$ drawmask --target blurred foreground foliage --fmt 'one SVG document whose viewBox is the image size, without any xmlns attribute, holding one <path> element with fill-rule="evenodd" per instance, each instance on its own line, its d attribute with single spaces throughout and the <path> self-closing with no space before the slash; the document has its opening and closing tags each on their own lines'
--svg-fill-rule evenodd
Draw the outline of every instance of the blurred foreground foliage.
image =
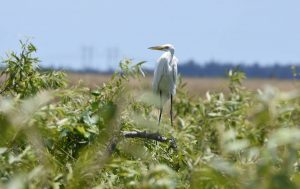
<svg viewBox="0 0 300 189">
<path fill-rule="evenodd" d="M 300 91 L 281 92 L 271 87 L 252 93 L 242 86 L 242 82 L 245 77 L 243 73 L 233 70 L 228 73 L 228 82 L 229 94 L 207 92 L 206 98 L 192 98 L 185 89 L 185 84 L 179 79 L 177 95 L 175 99 L 175 128 L 170 127 L 167 112 L 164 116 L 162 125 L 157 128 L 157 98 L 148 91 L 140 90 L 129 90 L 128 85 L 131 79 L 144 76 L 141 66 L 143 62 L 134 65 L 131 60 L 125 60 L 120 63 L 120 71 L 115 73 L 110 81 L 93 90 L 81 86 L 67 87 L 63 73 L 57 72 L 44 73 L 38 70 L 38 59 L 32 56 L 36 49 L 31 43 L 21 43 L 22 50 L 20 54 L 11 53 L 4 62 L 6 66 L 3 72 L 5 79 L 1 84 L 0 111 L 0 188 L 28 188 L 32 189 L 39 188 L 195 188 L 273 188 L 300 188 L 300 128 Z M 159 143 L 145 139 L 125 139 L 122 135 L 123 131 L 157 131 L 167 137 L 175 137 L 178 150 L 169 149 L 167 144 Z"/>
</svg>

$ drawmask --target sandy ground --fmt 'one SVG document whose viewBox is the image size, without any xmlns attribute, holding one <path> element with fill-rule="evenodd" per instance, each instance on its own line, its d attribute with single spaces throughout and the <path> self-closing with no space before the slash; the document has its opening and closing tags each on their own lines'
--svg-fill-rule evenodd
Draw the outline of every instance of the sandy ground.
<svg viewBox="0 0 300 189">
<path fill-rule="evenodd" d="M 229 81 L 225 78 L 188 78 L 184 77 L 182 81 L 187 83 L 186 87 L 189 92 L 194 95 L 203 95 L 208 91 L 215 92 L 219 92 L 223 91 L 224 92 L 228 91 L 228 85 Z M 242 83 L 246 88 L 252 91 L 256 91 L 258 89 L 262 89 L 266 86 L 270 85 L 283 91 L 287 91 L 295 89 L 300 86 L 300 81 L 287 80 L 269 79 L 247 79 Z M 68 78 L 73 85 L 81 81 L 85 85 L 89 87 L 93 88 L 100 85 L 101 86 L 103 82 L 107 82 L 112 77 L 109 75 L 87 74 L 69 73 Z M 152 77 L 147 77 L 139 81 L 137 80 L 131 80 L 130 85 L 135 88 L 135 87 L 142 86 L 142 88 L 151 88 L 151 83 Z"/>
</svg>

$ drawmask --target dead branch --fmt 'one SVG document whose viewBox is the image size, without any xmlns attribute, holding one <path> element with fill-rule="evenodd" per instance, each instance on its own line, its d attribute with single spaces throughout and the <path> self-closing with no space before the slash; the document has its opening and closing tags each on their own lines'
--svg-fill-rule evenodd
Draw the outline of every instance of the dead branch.
<svg viewBox="0 0 300 189">
<path fill-rule="evenodd" d="M 175 138 L 172 137 L 170 138 L 165 137 L 161 135 L 157 132 L 156 133 L 152 133 L 145 131 L 125 131 L 122 133 L 125 138 L 140 138 L 152 140 L 165 143 L 169 143 L 170 144 L 169 149 L 172 148 L 175 150 L 177 150 L 177 147 Z"/>
</svg>

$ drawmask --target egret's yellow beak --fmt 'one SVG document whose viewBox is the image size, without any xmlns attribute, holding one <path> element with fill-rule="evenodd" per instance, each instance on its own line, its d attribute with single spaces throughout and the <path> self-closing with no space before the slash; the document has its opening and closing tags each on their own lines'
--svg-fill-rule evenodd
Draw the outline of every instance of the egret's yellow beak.
<svg viewBox="0 0 300 189">
<path fill-rule="evenodd" d="M 163 46 L 156 46 L 152 47 L 148 48 L 148 49 L 155 50 L 164 50 L 166 48 Z"/>
</svg>

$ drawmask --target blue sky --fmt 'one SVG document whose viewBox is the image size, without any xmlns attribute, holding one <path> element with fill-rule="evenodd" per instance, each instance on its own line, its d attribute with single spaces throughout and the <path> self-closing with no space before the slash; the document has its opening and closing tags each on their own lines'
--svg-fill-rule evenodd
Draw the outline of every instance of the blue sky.
<svg viewBox="0 0 300 189">
<path fill-rule="evenodd" d="M 101 69 L 115 67 L 120 59 L 126 57 L 131 58 L 137 61 L 144 60 L 148 61 L 147 66 L 153 67 L 160 53 L 147 50 L 149 46 L 166 43 L 174 44 L 178 58 L 182 61 L 193 59 L 202 63 L 211 59 L 227 62 L 241 62 L 252 63 L 257 61 L 267 65 L 276 62 L 288 63 L 300 61 L 300 0 L 187 0 L 183 1 L 175 0 L 153 0 L 149 1 L 135 0 L 50 0 L 46 1 L 36 0 L 7 0 L 1 2 L 0 21 L 1 26 L 0 33 L 0 51 L 2 58 L 7 50 L 14 50 L 18 48 L 18 40 L 28 36 L 34 37 L 33 43 L 38 46 L 38 54 L 44 65 L 49 65 L 79 68 L 83 66 Z"/>
</svg>

